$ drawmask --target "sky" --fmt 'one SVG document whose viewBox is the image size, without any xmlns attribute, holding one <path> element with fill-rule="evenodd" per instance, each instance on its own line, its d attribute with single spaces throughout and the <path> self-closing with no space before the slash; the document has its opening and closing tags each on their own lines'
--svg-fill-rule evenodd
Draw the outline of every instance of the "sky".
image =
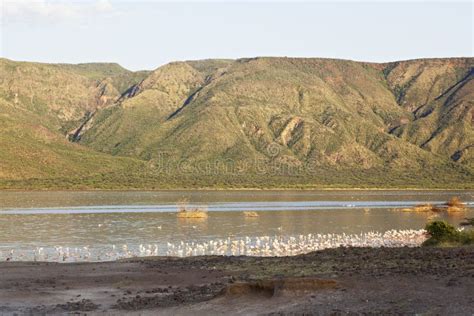
<svg viewBox="0 0 474 316">
<path fill-rule="evenodd" d="M 330 2 L 314 1 L 278 1 L 262 0 L 258 2 L 247 0 L 238 2 L 218 1 L 203 2 L 195 0 L 170 2 L 145 0 L 139 1 L 87 0 L 79 1 L 49 0 L 0 0 L 0 56 L 15 60 L 57 63 L 116 62 L 131 70 L 153 69 L 172 61 L 214 58 L 236 58 L 262 56 L 321 57 L 380 62 L 431 57 L 472 57 L 474 49 L 473 28 L 473 1 L 457 2 L 449 1 L 388 2 L 334 1 Z"/>
</svg>

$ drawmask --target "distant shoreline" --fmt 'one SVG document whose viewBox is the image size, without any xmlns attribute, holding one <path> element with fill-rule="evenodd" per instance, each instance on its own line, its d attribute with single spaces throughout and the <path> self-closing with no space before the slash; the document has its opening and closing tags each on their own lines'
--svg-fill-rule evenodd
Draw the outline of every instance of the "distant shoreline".
<svg viewBox="0 0 474 316">
<path fill-rule="evenodd" d="M 50 189 L 18 189 L 14 188 L 10 189 L 6 189 L 0 188 L 0 193 L 3 192 L 161 192 L 198 191 L 206 192 L 215 191 L 219 192 L 222 191 L 460 191 L 465 192 L 470 191 L 474 191 L 474 188 L 463 189 L 443 188 L 177 188 L 169 189 L 165 188 L 161 189 L 139 189 L 135 188 L 125 189 L 75 189 L 76 188 L 68 189 L 56 189 L 58 188 Z"/>
</svg>

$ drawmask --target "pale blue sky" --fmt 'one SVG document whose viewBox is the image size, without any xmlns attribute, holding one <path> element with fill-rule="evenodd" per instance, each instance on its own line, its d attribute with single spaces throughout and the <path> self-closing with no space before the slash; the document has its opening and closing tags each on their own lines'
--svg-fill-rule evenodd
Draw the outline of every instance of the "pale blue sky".
<svg viewBox="0 0 474 316">
<path fill-rule="evenodd" d="M 202 2 L 123 1 L 103 0 L 78 1 L 44 0 L 0 0 L 2 4 L 0 52 L 2 57 L 18 60 L 78 63 L 82 62 L 103 61 L 117 62 L 130 70 L 153 69 L 170 61 L 211 58 L 233 58 L 261 56 L 329 57 L 378 62 L 427 57 L 473 56 L 473 5 L 472 1 L 462 2 L 334 2 L 279 2 L 265 1 L 257 3 L 247 1 L 230 3 L 222 1 Z"/>
</svg>

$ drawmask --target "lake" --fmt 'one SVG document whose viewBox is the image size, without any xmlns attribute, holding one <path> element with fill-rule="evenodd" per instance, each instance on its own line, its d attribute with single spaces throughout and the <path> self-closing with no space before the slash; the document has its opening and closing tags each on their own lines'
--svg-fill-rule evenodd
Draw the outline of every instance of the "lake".
<svg viewBox="0 0 474 316">
<path fill-rule="evenodd" d="M 10 191 L 0 192 L 0 259 L 8 257 L 12 249 L 24 260 L 31 260 L 40 247 L 45 252 L 64 252 L 63 248 L 80 248 L 96 254 L 120 248 L 138 249 L 139 253 L 166 255 L 165 249 L 171 243 L 202 243 L 214 240 L 253 238 L 261 236 L 273 236 L 280 239 L 292 236 L 314 234 L 358 234 L 372 232 L 384 232 L 392 230 L 420 230 L 431 218 L 432 214 L 422 213 L 402 212 L 398 209 L 424 203 L 442 203 L 457 195 L 470 206 L 467 212 L 451 216 L 442 213 L 438 218 L 457 225 L 463 218 L 474 216 L 474 191 L 408 191 L 388 190 L 314 191 L 156 191 L 152 192 L 126 191 L 46 192 L 18 192 Z M 209 214 L 207 219 L 181 219 L 176 217 L 177 203 L 186 199 L 189 206 L 206 208 Z M 259 217 L 244 217 L 242 211 L 257 211 Z M 156 251 L 151 251 L 152 244 Z"/>
</svg>

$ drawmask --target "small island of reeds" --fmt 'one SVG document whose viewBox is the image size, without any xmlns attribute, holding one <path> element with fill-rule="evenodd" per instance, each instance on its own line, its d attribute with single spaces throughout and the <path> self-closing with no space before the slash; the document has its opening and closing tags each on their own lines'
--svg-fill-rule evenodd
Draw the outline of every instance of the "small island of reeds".
<svg viewBox="0 0 474 316">
<path fill-rule="evenodd" d="M 204 207 L 198 208 L 200 207 L 189 208 L 186 201 L 178 203 L 177 217 L 180 218 L 198 218 L 202 219 L 208 217 L 208 213 L 206 209 Z"/>
<path fill-rule="evenodd" d="M 467 208 L 466 204 L 461 201 L 459 197 L 452 197 L 448 202 L 441 204 L 431 204 L 429 203 L 417 205 L 411 208 L 405 208 L 401 211 L 408 212 L 431 212 L 435 213 L 444 212 L 452 213 L 457 212 L 464 212 Z"/>
</svg>

